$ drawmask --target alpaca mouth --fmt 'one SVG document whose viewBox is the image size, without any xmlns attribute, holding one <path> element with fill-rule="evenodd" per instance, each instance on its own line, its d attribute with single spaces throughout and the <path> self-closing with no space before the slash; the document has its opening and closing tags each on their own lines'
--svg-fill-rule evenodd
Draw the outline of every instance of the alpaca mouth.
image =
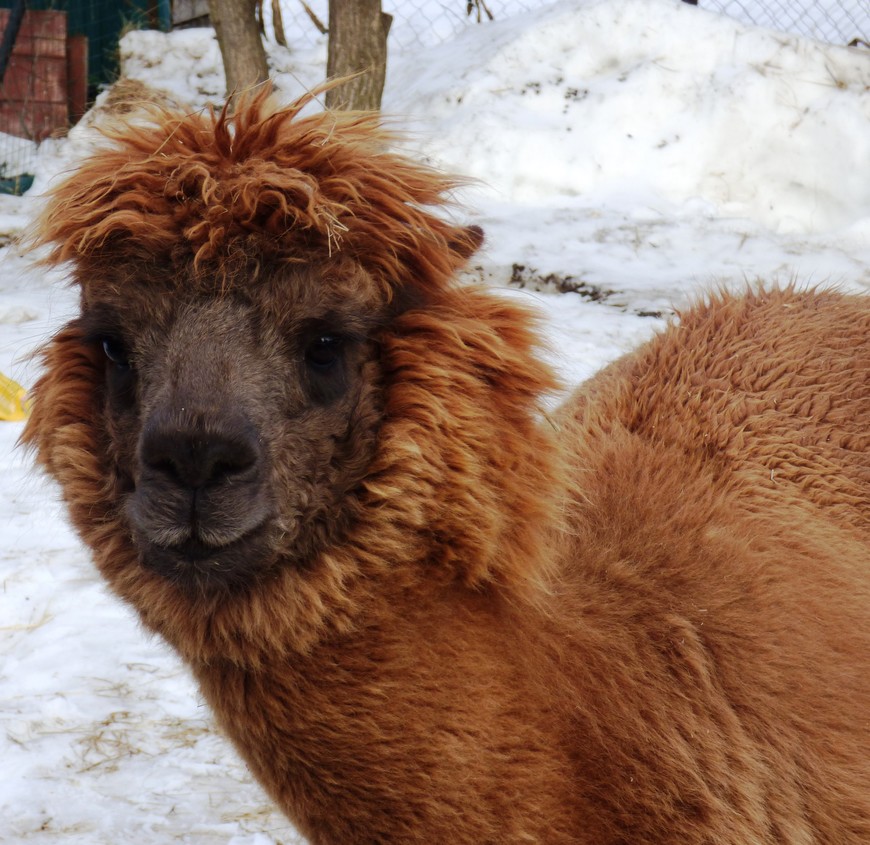
<svg viewBox="0 0 870 845">
<path fill-rule="evenodd" d="M 232 541 L 221 545 L 212 545 L 192 537 L 173 545 L 162 545 L 139 535 L 137 539 L 140 551 L 140 560 L 144 566 L 185 589 L 193 589 L 199 592 L 237 590 L 251 585 L 262 579 L 266 573 L 273 569 L 276 557 L 270 541 L 271 532 L 266 524 L 262 524 Z"/>
</svg>

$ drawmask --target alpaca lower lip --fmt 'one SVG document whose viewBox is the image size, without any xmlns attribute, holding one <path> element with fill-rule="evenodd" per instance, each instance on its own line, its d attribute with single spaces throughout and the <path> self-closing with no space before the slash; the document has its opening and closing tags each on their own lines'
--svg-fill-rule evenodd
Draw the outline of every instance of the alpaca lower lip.
<svg viewBox="0 0 870 845">
<path fill-rule="evenodd" d="M 148 568 L 176 583 L 204 588 L 214 587 L 221 588 L 242 586 L 258 579 L 271 565 L 274 559 L 269 549 L 269 532 L 265 526 L 261 526 L 223 546 L 214 546 L 192 539 L 175 546 L 163 546 L 147 541 L 140 543 L 142 564 Z"/>
</svg>

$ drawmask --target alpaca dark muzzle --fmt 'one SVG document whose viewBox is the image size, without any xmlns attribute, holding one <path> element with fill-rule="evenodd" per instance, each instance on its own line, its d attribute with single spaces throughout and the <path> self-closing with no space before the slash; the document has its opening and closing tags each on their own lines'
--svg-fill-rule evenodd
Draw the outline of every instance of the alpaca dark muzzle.
<svg viewBox="0 0 870 845">
<path fill-rule="evenodd" d="M 259 568 L 267 546 L 268 525 L 272 512 L 266 489 L 267 462 L 256 427 L 243 415 L 189 409 L 185 406 L 172 410 L 161 409 L 154 413 L 143 428 L 138 451 L 139 470 L 135 490 L 129 500 L 128 513 L 144 563 L 175 580 L 196 579 L 223 584 L 249 578 L 250 572 Z"/>
</svg>

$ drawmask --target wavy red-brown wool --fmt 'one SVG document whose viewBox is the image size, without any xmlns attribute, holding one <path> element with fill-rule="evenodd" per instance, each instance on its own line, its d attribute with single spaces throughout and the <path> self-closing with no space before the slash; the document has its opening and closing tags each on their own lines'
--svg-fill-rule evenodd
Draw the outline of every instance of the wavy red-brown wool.
<svg viewBox="0 0 870 845">
<path fill-rule="evenodd" d="M 55 190 L 37 234 L 55 261 L 70 261 L 85 304 L 133 296 L 144 302 L 196 292 L 217 301 L 245 295 L 282 265 L 359 266 L 372 286 L 364 301 L 394 307 L 378 334 L 380 407 L 375 450 L 351 496 L 347 530 L 244 592 L 188 593 L 140 564 L 109 467 L 119 460 L 103 403 L 104 362 L 73 321 L 49 345 L 24 439 L 60 484 L 72 518 L 111 587 L 183 655 L 227 733 L 271 795 L 313 843 L 584 843 L 588 845 L 866 845 L 870 838 L 870 306 L 866 297 L 790 289 L 713 295 L 640 350 L 607 368 L 549 416 L 538 403 L 556 384 L 537 356 L 534 318 L 503 298 L 452 281 L 481 238 L 431 211 L 457 183 L 385 150 L 388 139 L 371 116 L 298 116 L 299 106 L 275 111 L 262 96 L 228 115 L 156 113 L 110 131 L 110 142 Z"/>
</svg>

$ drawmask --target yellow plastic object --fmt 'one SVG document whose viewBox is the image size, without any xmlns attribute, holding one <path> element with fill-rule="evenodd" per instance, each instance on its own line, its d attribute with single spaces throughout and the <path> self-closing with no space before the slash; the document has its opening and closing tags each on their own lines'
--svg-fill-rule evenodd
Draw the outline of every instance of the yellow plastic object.
<svg viewBox="0 0 870 845">
<path fill-rule="evenodd" d="M 27 418 L 29 411 L 29 402 L 26 397 L 26 390 L 15 381 L 0 373 L 0 420 L 9 421 L 20 421 Z"/>
</svg>

